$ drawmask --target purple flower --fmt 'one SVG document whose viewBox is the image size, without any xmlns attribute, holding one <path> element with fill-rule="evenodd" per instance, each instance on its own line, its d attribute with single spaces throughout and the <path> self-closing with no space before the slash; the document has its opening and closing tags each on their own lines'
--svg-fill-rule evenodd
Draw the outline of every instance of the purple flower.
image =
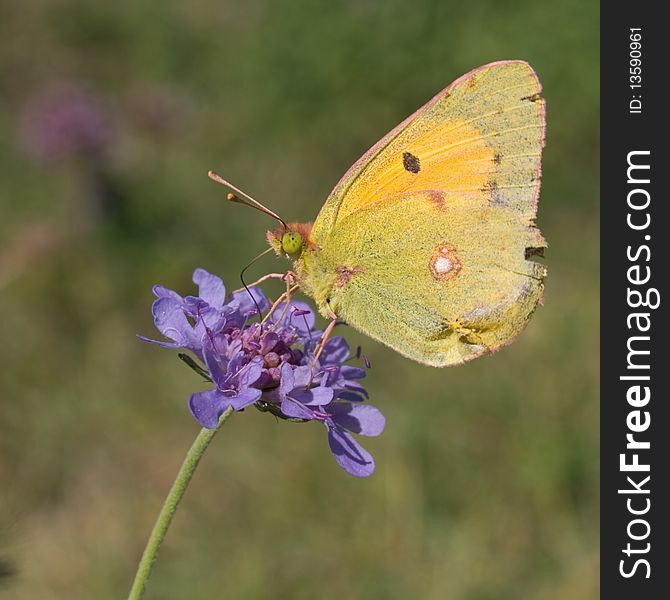
<svg viewBox="0 0 670 600">
<path fill-rule="evenodd" d="M 214 384 L 215 388 L 191 394 L 188 406 L 195 419 L 204 427 L 215 428 L 221 414 L 230 407 L 238 412 L 251 405 L 284 419 L 295 421 L 319 421 L 325 426 L 331 451 L 339 465 L 351 474 L 361 477 L 370 475 L 375 469 L 374 459 L 356 441 L 350 433 L 375 436 L 383 431 L 385 420 L 379 409 L 364 403 L 369 394 L 357 380 L 365 377 L 365 370 L 345 364 L 350 358 L 349 346 L 342 336 L 331 337 L 324 346 L 319 358 L 315 357 L 323 332 L 314 331 L 315 315 L 306 303 L 296 301 L 280 304 L 271 314 L 259 315 L 269 309 L 270 303 L 257 287 L 233 293 L 226 303 L 226 291 L 222 280 L 202 269 L 196 269 L 192 279 L 198 287 L 198 296 L 182 296 L 162 286 L 155 286 L 152 311 L 156 328 L 170 341 L 159 341 L 140 336 L 144 340 L 166 347 L 190 350 L 204 364 L 203 368 L 188 358 L 189 364 Z"/>
<path fill-rule="evenodd" d="M 97 156 L 104 153 L 112 140 L 113 135 L 111 114 L 106 105 L 99 97 L 79 84 L 70 83 L 59 85 L 43 91 L 31 100 L 23 116 L 21 132 L 24 146 L 29 154 L 35 159 L 47 162 L 54 162 L 69 158 Z"/>
<path fill-rule="evenodd" d="M 328 433 L 328 440 L 331 451 L 340 466 L 353 475 L 361 477 L 369 476 L 374 470 L 375 464 L 371 455 L 355 441 L 349 432 L 371 436 L 378 436 L 384 430 L 385 418 L 375 406 L 357 404 L 347 401 L 337 400 L 333 401 L 333 389 L 324 385 L 325 376 L 318 387 L 311 388 L 307 387 L 311 376 L 309 366 L 303 366 L 293 370 L 286 364 L 282 368 L 282 380 L 280 386 L 281 410 L 285 415 L 299 419 L 320 421 L 326 426 Z"/>
<path fill-rule="evenodd" d="M 349 345 L 343 337 L 337 336 L 328 340 L 318 361 L 323 367 L 330 385 L 338 390 L 338 398 L 358 402 L 363 401 L 368 398 L 368 393 L 362 385 L 354 380 L 364 378 L 366 374 L 364 369 L 344 364 L 350 357 Z"/>
<path fill-rule="evenodd" d="M 217 426 L 220 415 L 230 406 L 237 410 L 241 410 L 259 400 L 263 390 L 252 387 L 260 378 L 262 373 L 263 363 L 261 357 L 256 357 L 244 364 L 243 353 L 238 353 L 229 361 L 219 355 L 211 346 L 205 353 L 205 361 L 213 380 L 217 387 L 212 390 L 195 393 L 190 396 L 189 405 L 191 412 L 198 422 L 205 427 L 213 428 Z"/>
<path fill-rule="evenodd" d="M 193 274 L 193 281 L 198 287 L 198 296 L 183 297 L 171 290 L 159 285 L 154 286 L 153 292 L 157 299 L 152 306 L 154 323 L 159 332 L 172 341 L 168 342 L 154 340 L 141 336 L 140 338 L 167 348 L 181 348 L 190 350 L 203 360 L 203 337 L 207 331 L 218 333 L 227 325 L 242 328 L 250 317 L 256 312 L 256 308 L 248 294 L 241 292 L 233 293 L 228 304 L 225 303 L 226 290 L 222 280 L 202 269 L 196 269 Z M 260 290 L 252 287 L 252 293 L 261 310 L 269 308 L 269 303 Z"/>
</svg>

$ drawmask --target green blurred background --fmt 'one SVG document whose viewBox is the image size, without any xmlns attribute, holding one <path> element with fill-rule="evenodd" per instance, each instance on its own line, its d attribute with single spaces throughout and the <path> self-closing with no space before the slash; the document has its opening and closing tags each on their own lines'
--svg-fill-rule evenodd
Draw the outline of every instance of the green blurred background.
<svg viewBox="0 0 670 600">
<path fill-rule="evenodd" d="M 177 515 L 151 580 L 147 598 L 588 599 L 598 594 L 598 107 L 598 4 L 590 1 L 540 2 L 276 1 L 272 2 L 28 0 L 0 5 L 0 307 L 0 595 L 17 600 L 124 598 L 155 515 L 197 428 L 185 405 L 189 392 L 203 388 L 199 379 L 170 352 L 138 342 L 135 333 L 154 334 L 150 315 L 151 285 L 158 281 L 187 294 L 192 270 L 202 265 L 236 287 L 240 268 L 263 248 L 267 217 L 224 201 L 226 191 L 205 177 L 213 167 L 290 220 L 312 220 L 332 186 L 362 152 L 445 85 L 472 68 L 493 60 L 525 58 L 538 70 L 548 103 L 548 133 L 538 222 L 549 241 L 546 299 L 523 335 L 509 349 L 461 367 L 440 370 L 419 366 L 350 330 L 349 341 L 362 344 L 374 365 L 366 382 L 373 402 L 388 416 L 383 436 L 362 441 L 377 459 L 377 472 L 368 481 L 352 478 L 336 467 L 320 426 L 288 424 L 252 410 L 233 417 L 208 452 Z M 269 256 L 251 269 L 250 278 L 286 266 Z"/>
</svg>

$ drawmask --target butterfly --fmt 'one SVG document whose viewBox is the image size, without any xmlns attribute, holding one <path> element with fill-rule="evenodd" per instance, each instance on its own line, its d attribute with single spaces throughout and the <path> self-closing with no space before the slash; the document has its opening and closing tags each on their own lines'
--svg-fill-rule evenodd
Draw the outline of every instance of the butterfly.
<svg viewBox="0 0 670 600">
<path fill-rule="evenodd" d="M 298 286 L 315 301 L 321 314 L 335 322 L 342 321 L 415 361 L 438 367 L 463 363 L 508 345 L 523 330 L 543 296 L 546 268 L 535 260 L 547 245 L 535 222 L 540 187 L 541 152 L 545 139 L 545 105 L 538 76 L 526 62 L 516 60 L 490 63 L 473 70 L 453 82 L 369 149 L 345 174 L 328 197 L 314 223 L 287 223 L 267 209 L 282 225 L 266 234 L 274 252 L 293 261 L 292 273 Z"/>
</svg>

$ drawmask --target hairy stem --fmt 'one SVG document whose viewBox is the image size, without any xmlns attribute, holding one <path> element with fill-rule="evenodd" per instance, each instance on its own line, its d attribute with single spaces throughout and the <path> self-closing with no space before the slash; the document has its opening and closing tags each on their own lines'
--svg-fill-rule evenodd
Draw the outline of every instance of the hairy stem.
<svg viewBox="0 0 670 600">
<path fill-rule="evenodd" d="M 147 583 L 160 548 L 175 513 L 183 497 L 187 487 L 207 447 L 223 424 L 233 412 L 233 408 L 229 407 L 220 417 L 217 427 L 213 429 L 202 428 L 188 452 L 167 496 L 148 540 L 127 600 L 140 600 L 144 595 Z"/>
</svg>

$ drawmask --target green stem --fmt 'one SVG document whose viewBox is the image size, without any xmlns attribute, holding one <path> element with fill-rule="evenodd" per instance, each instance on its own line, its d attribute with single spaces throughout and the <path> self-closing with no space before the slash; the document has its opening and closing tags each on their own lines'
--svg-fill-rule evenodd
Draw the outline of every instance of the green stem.
<svg viewBox="0 0 670 600">
<path fill-rule="evenodd" d="M 217 427 L 213 429 L 202 428 L 188 452 L 162 507 L 152 531 L 139 564 L 137 572 L 127 600 L 140 600 L 144 595 L 145 589 L 162 542 L 166 534 L 175 513 L 190 481 L 205 451 L 217 432 L 232 413 L 234 408 L 230 407 L 220 416 Z"/>
</svg>

